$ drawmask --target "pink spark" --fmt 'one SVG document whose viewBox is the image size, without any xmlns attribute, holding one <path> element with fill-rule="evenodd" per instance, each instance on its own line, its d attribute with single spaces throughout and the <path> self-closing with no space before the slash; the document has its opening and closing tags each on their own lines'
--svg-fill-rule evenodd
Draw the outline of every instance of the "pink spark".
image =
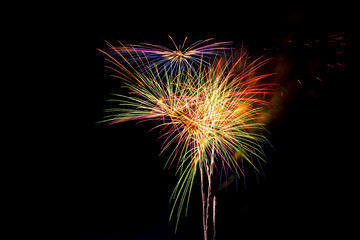
<svg viewBox="0 0 360 240">
<path fill-rule="evenodd" d="M 330 64 L 327 64 L 327 66 L 334 68 L 334 66 Z"/>
<path fill-rule="evenodd" d="M 338 54 L 343 54 L 343 52 L 335 52 Z"/>
<path fill-rule="evenodd" d="M 319 77 L 315 77 L 321 82 L 322 81 Z"/>
<path fill-rule="evenodd" d="M 300 80 L 298 79 L 299 84 L 302 86 L 302 84 Z"/>
<path fill-rule="evenodd" d="M 345 67 L 345 65 L 340 63 L 335 63 L 340 66 Z"/>
</svg>

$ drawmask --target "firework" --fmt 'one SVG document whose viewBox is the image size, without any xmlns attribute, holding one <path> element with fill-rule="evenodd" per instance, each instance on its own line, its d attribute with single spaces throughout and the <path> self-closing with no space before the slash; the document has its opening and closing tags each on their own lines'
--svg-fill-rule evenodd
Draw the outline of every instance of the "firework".
<svg viewBox="0 0 360 240">
<path fill-rule="evenodd" d="M 191 71 L 184 71 L 177 75 L 172 74 L 181 63 L 169 60 L 161 75 L 157 63 L 164 64 L 158 60 L 144 62 L 139 56 L 146 51 L 140 46 L 127 52 L 134 61 L 141 60 L 140 69 L 135 69 L 129 61 L 121 53 L 126 48 L 115 48 L 108 44 L 111 48 L 117 51 L 124 63 L 117 61 L 113 56 L 101 50 L 106 56 L 106 60 L 113 65 L 107 67 L 116 71 L 116 76 L 125 80 L 124 84 L 129 90 L 129 95 L 115 95 L 114 101 L 118 102 L 119 107 L 106 110 L 110 113 L 104 121 L 113 124 L 125 121 L 146 121 L 151 120 L 156 123 L 154 129 L 159 128 L 164 140 L 161 153 L 168 149 L 172 149 L 169 159 L 166 165 L 170 167 L 176 163 L 176 172 L 180 177 L 171 196 L 174 204 L 170 214 L 170 220 L 177 210 L 176 214 L 178 223 L 182 209 L 185 203 L 187 213 L 193 182 L 198 171 L 200 172 L 203 209 L 204 238 L 207 239 L 209 220 L 209 207 L 213 206 L 213 232 L 215 236 L 215 211 L 216 199 L 211 193 L 213 169 L 228 167 L 239 176 L 244 174 L 239 162 L 245 160 L 255 167 L 251 156 L 255 156 L 264 161 L 263 152 L 259 144 L 266 140 L 262 134 L 265 110 L 270 104 L 266 97 L 274 93 L 274 84 L 260 82 L 265 78 L 273 74 L 258 75 L 256 71 L 270 60 L 259 58 L 246 65 L 240 63 L 247 54 L 243 53 L 236 62 L 225 58 L 217 58 L 210 65 L 199 62 L 199 66 Z M 187 54 L 202 42 L 200 42 L 187 49 Z M 210 48 L 202 48 L 213 50 L 220 45 L 214 45 Z M 207 182 L 207 194 L 204 188 Z"/>
<path fill-rule="evenodd" d="M 168 69 L 167 74 L 177 73 L 185 71 L 195 71 L 196 67 L 204 64 L 208 64 L 208 61 L 215 56 L 223 54 L 225 50 L 229 50 L 230 48 L 231 42 L 223 42 L 211 43 L 214 39 L 212 38 L 198 41 L 186 47 L 187 36 L 181 45 L 177 45 L 171 36 L 169 36 L 175 48 L 174 50 L 163 46 L 145 43 L 137 45 L 124 45 L 120 43 L 121 46 L 111 48 L 110 53 L 114 55 L 120 55 L 129 62 L 144 65 L 144 62 L 148 62 L 147 68 L 156 66 L 161 73 L 164 69 Z"/>
</svg>

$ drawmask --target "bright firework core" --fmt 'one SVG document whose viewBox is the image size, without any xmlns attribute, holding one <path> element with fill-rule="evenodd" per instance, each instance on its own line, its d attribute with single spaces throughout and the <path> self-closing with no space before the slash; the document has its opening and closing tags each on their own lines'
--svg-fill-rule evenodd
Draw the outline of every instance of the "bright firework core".
<svg viewBox="0 0 360 240">
<path fill-rule="evenodd" d="M 181 51 L 177 51 L 176 53 L 178 57 L 182 57 L 183 53 Z"/>
</svg>

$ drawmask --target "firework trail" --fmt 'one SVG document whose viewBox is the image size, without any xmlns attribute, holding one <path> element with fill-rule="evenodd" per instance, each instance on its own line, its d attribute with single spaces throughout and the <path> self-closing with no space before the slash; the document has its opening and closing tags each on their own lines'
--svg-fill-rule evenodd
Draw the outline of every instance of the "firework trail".
<svg viewBox="0 0 360 240">
<path fill-rule="evenodd" d="M 121 61 L 116 60 L 113 55 L 101 50 L 106 56 L 105 60 L 111 64 L 108 68 L 114 70 L 118 78 L 125 80 L 124 84 L 129 90 L 129 95 L 119 95 L 115 94 L 112 100 L 118 102 L 118 107 L 105 110 L 109 113 L 103 122 L 113 124 L 128 121 L 152 121 L 156 123 L 154 129 L 159 129 L 164 139 L 161 154 L 167 149 L 172 149 L 166 166 L 172 166 L 176 162 L 176 172 L 180 177 L 171 196 L 174 204 L 170 214 L 170 219 L 176 214 L 178 224 L 182 209 L 185 203 L 187 215 L 190 196 L 196 174 L 200 171 L 203 209 L 204 238 L 207 239 L 209 220 L 209 208 L 213 206 L 213 233 L 215 238 L 215 211 L 216 199 L 212 194 L 212 176 L 215 170 L 219 172 L 220 167 L 230 169 L 239 176 L 244 174 L 239 159 L 249 162 L 256 170 L 252 156 L 265 161 L 260 144 L 266 140 L 262 134 L 266 109 L 272 104 L 266 99 L 275 92 L 273 83 L 261 83 L 261 81 L 274 74 L 257 74 L 257 70 L 270 60 L 259 58 L 248 64 L 240 64 L 247 54 L 243 53 L 236 62 L 225 58 L 218 58 L 208 64 L 202 64 L 199 53 L 193 62 L 198 63 L 198 67 L 191 66 L 192 71 L 183 71 L 173 74 L 176 68 L 181 68 L 180 63 L 167 59 L 166 68 L 158 67 L 157 63 L 164 64 L 164 61 L 157 60 L 149 61 L 139 57 L 145 50 L 141 47 L 134 48 L 126 52 L 137 66 L 133 67 L 128 57 L 121 55 L 125 48 L 116 48 L 107 42 L 108 46 L 120 56 Z M 188 53 L 203 41 L 188 48 Z M 216 49 L 220 45 L 212 45 L 212 47 L 201 49 Z M 204 188 L 207 182 L 207 195 Z M 189 60 L 183 63 L 188 64 Z M 158 73 L 163 70 L 163 74 Z"/>
</svg>

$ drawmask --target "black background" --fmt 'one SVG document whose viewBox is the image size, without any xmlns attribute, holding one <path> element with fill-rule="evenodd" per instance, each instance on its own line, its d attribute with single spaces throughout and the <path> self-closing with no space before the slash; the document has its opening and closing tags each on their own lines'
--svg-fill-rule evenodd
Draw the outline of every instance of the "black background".
<svg viewBox="0 0 360 240">
<path fill-rule="evenodd" d="M 326 39 L 329 34 L 344 36 L 347 44 L 345 48 L 346 55 L 342 60 L 346 67 L 329 71 L 324 68 L 318 69 L 324 78 L 321 84 L 312 84 L 312 76 L 304 78 L 303 87 L 298 87 L 279 115 L 268 125 L 271 132 L 269 139 L 276 149 L 267 148 L 268 163 L 264 164 L 265 175 L 259 175 L 259 184 L 253 176 L 247 179 L 246 191 L 241 181 L 237 190 L 234 185 L 219 194 L 217 226 L 218 239 L 260 239 L 266 237 L 280 239 L 307 238 L 311 236 L 321 238 L 337 235 L 343 240 L 351 227 L 346 219 L 351 218 L 353 209 L 348 206 L 354 192 L 347 177 L 353 159 L 347 156 L 349 139 L 341 134 L 349 129 L 344 120 L 358 117 L 347 115 L 346 102 L 350 100 L 342 98 L 346 85 L 350 83 L 352 17 L 347 14 L 349 7 L 336 5 L 317 8 L 296 5 L 292 7 L 282 6 L 250 6 L 239 4 L 206 3 L 216 5 L 210 7 L 188 3 L 181 3 L 166 7 L 157 4 L 107 5 L 70 11 L 70 24 L 55 26 L 62 29 L 61 40 L 48 51 L 61 51 L 56 62 L 56 69 L 49 78 L 48 97 L 43 110 L 50 113 L 42 119 L 44 132 L 41 143 L 33 143 L 32 151 L 36 157 L 30 162 L 24 160 L 18 161 L 20 187 L 13 190 L 20 196 L 15 203 L 23 209 L 16 218 L 30 227 L 32 233 L 45 235 L 49 240 L 54 238 L 86 240 L 130 239 L 202 239 L 202 222 L 199 178 L 195 181 L 188 217 L 181 217 L 178 233 L 174 233 L 175 221 L 167 222 L 171 207 L 168 201 L 177 179 L 174 168 L 162 170 L 167 159 L 166 153 L 158 157 L 162 141 L 158 139 L 158 131 L 148 132 L 153 124 L 137 124 L 130 122 L 109 126 L 97 123 L 104 115 L 103 110 L 111 105 L 106 101 L 110 94 L 120 91 L 121 81 L 109 77 L 109 71 L 104 70 L 104 57 L 97 49 L 107 49 L 103 41 L 130 43 L 146 42 L 172 47 L 169 34 L 179 43 L 188 35 L 188 43 L 212 37 L 219 41 L 232 41 L 236 44 L 247 43 L 250 51 L 261 52 L 263 48 L 271 49 L 268 54 L 275 56 L 281 53 L 281 40 L 290 35 L 299 42 L 292 52 L 292 58 L 298 61 L 293 71 L 294 75 L 306 76 L 306 71 L 300 66 L 308 61 L 303 42 L 319 38 Z M 312 52 L 332 62 L 336 61 L 323 44 L 321 50 Z"/>
</svg>

